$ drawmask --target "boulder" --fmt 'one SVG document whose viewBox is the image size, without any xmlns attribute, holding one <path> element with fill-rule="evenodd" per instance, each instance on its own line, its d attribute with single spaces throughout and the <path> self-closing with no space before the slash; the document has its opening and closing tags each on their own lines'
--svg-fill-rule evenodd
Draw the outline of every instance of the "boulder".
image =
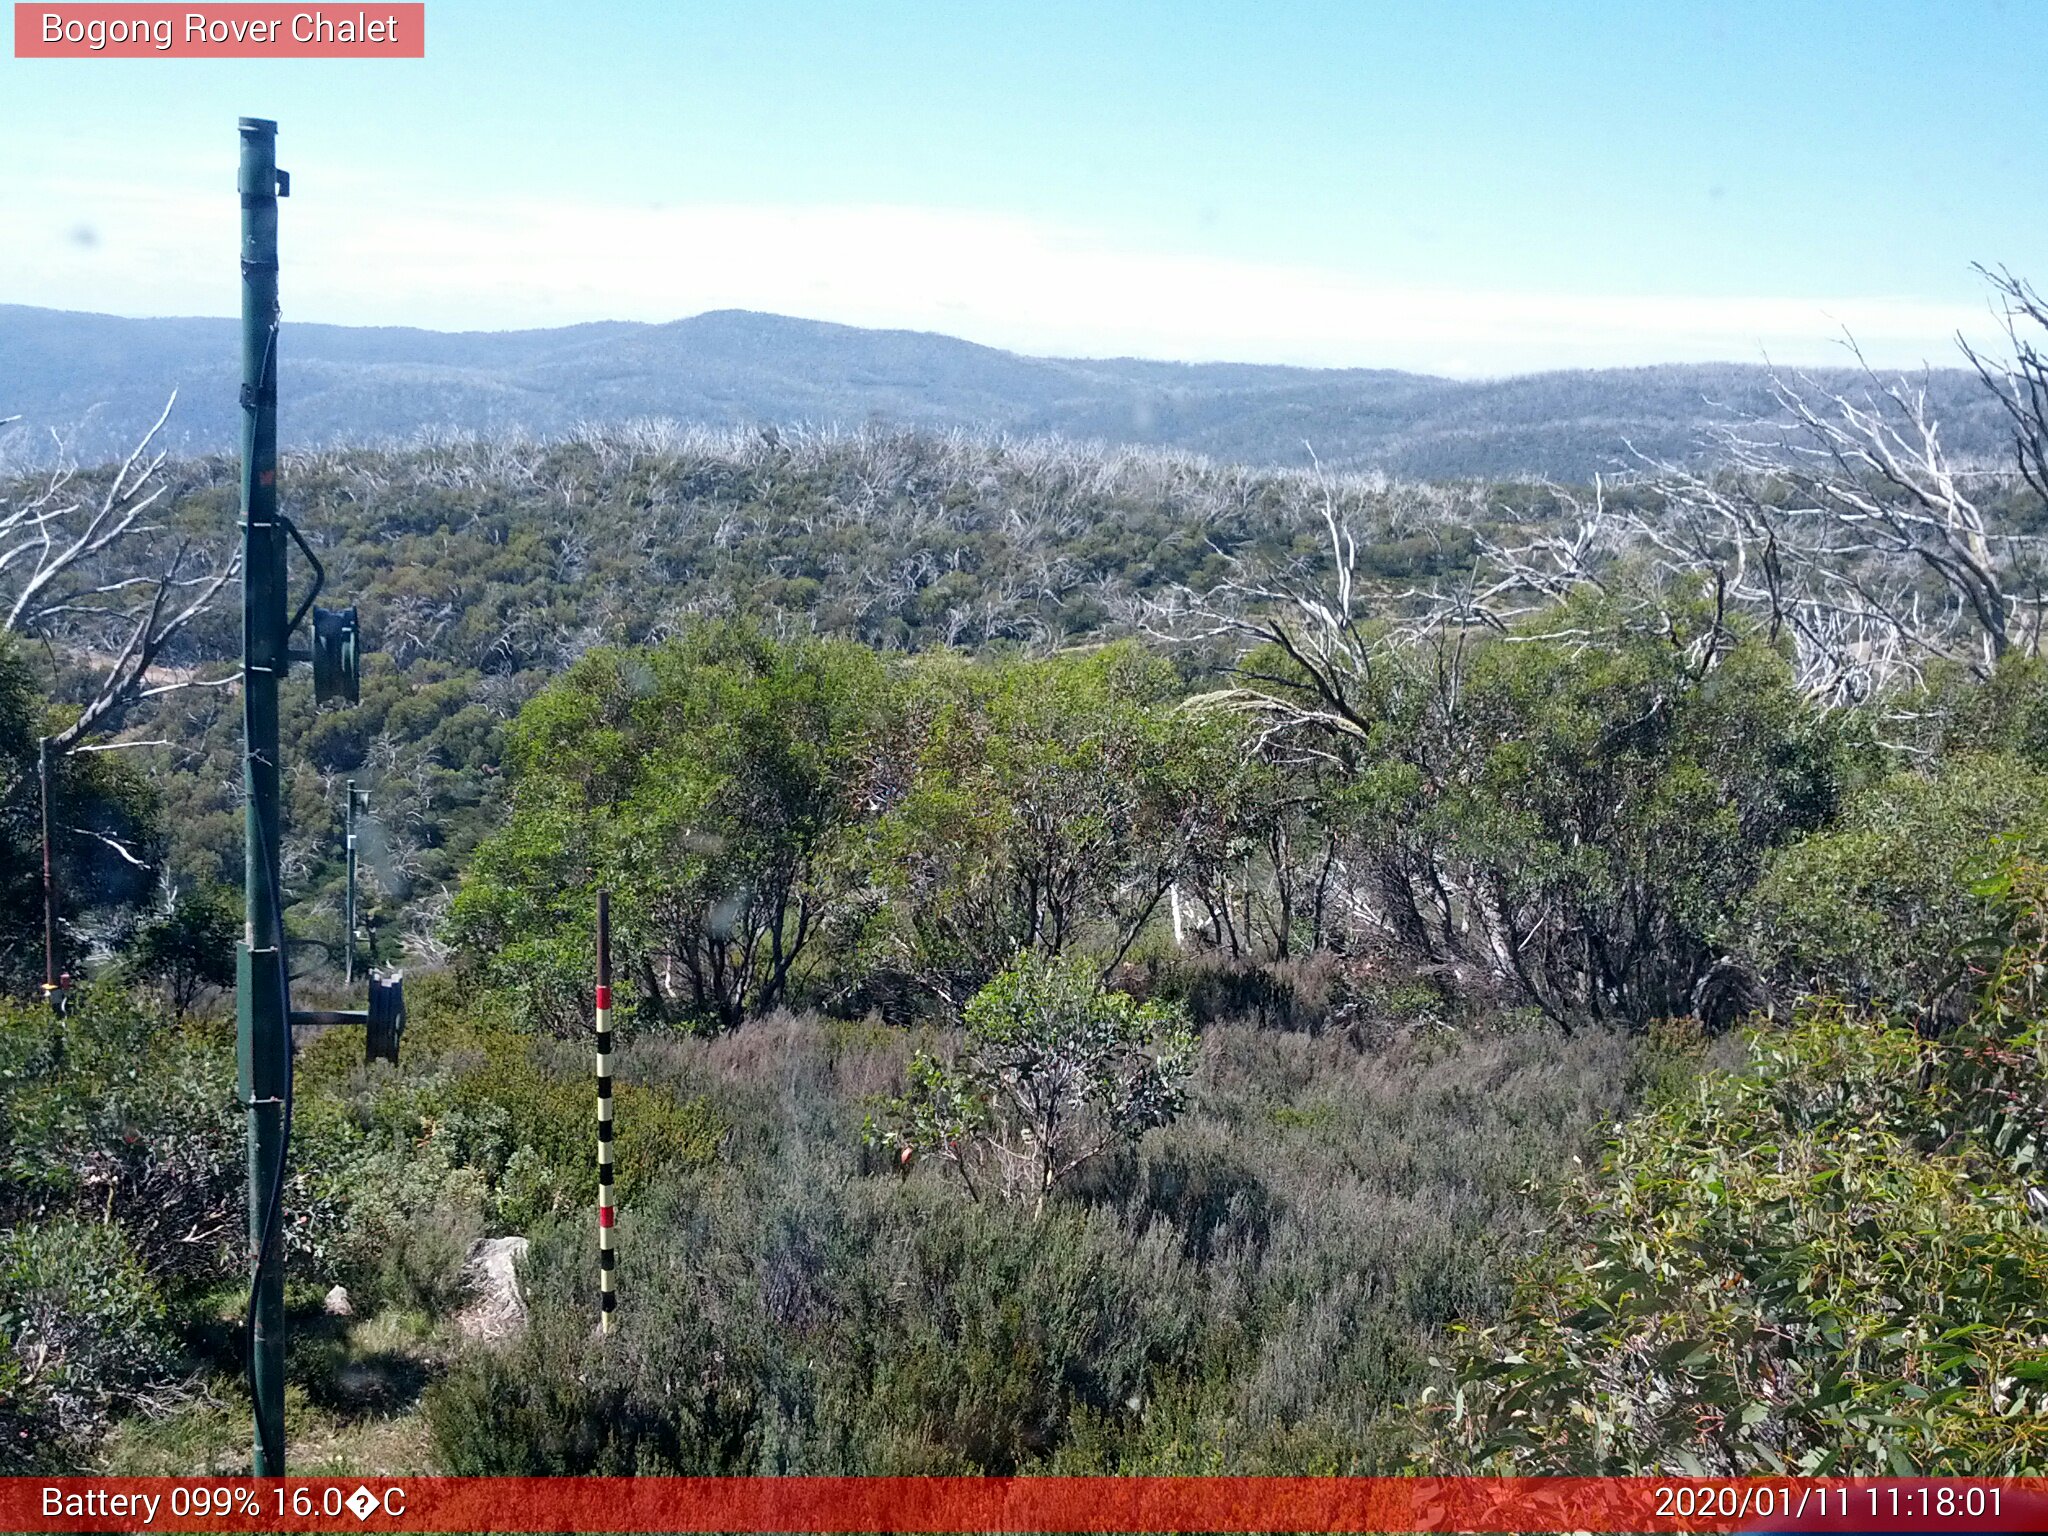
<svg viewBox="0 0 2048 1536">
<path fill-rule="evenodd" d="M 529 1240 L 522 1236 L 479 1239 L 470 1249 L 464 1274 L 473 1298 L 456 1318 L 458 1328 L 465 1336 L 485 1340 L 501 1340 L 523 1331 L 529 1310 L 517 1275 L 529 1252 Z"/>
</svg>

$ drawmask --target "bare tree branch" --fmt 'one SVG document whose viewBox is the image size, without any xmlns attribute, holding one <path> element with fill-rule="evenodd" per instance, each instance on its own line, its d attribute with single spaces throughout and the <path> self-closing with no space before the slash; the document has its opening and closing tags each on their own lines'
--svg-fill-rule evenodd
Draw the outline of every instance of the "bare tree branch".
<svg viewBox="0 0 2048 1536">
<path fill-rule="evenodd" d="M 154 446 L 176 404 L 176 391 L 96 499 L 76 495 L 77 468 L 65 458 L 39 476 L 27 492 L 0 498 L 0 632 L 36 632 L 92 656 L 97 638 L 117 647 L 77 720 L 49 740 L 58 753 L 78 750 L 90 735 L 115 729 L 136 703 L 185 687 L 229 686 L 237 677 L 209 679 L 187 676 L 165 681 L 151 676 L 167 646 L 209 608 L 239 572 L 238 551 L 209 570 L 188 573 L 189 543 L 179 543 L 155 574 L 137 574 L 132 567 L 153 548 L 138 541 L 164 530 L 142 519 L 168 489 L 159 476 L 167 454 Z"/>
</svg>

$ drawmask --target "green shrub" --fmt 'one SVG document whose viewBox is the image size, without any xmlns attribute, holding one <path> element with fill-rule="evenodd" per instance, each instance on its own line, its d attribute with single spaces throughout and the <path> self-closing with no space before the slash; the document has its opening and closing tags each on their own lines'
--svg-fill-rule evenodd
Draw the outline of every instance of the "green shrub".
<svg viewBox="0 0 2048 1536">
<path fill-rule="evenodd" d="M 51 843 L 59 921 L 119 931 L 155 883 L 152 863 L 162 846 L 159 782 L 123 753 L 56 751 L 49 763 L 52 799 L 62 815 Z M 47 697 L 22 635 L 0 631 L 0 997 L 35 993 L 44 974 L 43 892 L 40 877 L 43 817 L 39 784 L 40 740 L 77 719 L 77 705 L 60 701 L 71 693 L 63 678 L 52 697 Z"/>
<path fill-rule="evenodd" d="M 161 986 L 172 1008 L 182 1016 L 209 990 L 231 990 L 236 982 L 236 946 L 244 925 L 240 893 L 212 883 L 201 883 L 192 890 L 171 893 L 167 902 L 140 928 L 129 949 L 125 962 L 138 978 Z"/>
<path fill-rule="evenodd" d="M 507 1157 L 493 1166 L 496 1174 L 511 1169 L 511 1180 L 498 1179 L 496 1211 L 501 1224 L 516 1230 L 565 1205 L 595 1200 L 595 1083 L 591 1076 L 563 1076 L 539 1064 L 531 1039 L 507 1033 L 483 1038 L 481 1054 L 454 1077 L 448 1100 L 450 1110 L 481 1122 L 500 1116 Z M 636 1200 L 652 1180 L 708 1163 L 716 1154 L 725 1126 L 702 1100 L 681 1101 L 667 1092 L 623 1081 L 614 1090 L 615 1156 L 618 1199 Z"/>
<path fill-rule="evenodd" d="M 897 971 L 955 1010 L 1021 949 L 1056 955 L 1086 944 L 1119 959 L 1134 945 L 1198 845 L 1220 835 L 1243 754 L 1227 718 L 1180 708 L 1182 681 L 1167 661 L 1128 642 L 1034 661 L 1004 659 L 976 664 L 951 655 L 921 660 L 904 673 L 884 735 L 880 814 L 868 831 L 871 881 L 886 898 L 866 937 L 872 966 Z"/>
<path fill-rule="evenodd" d="M 2048 1468 L 2048 1244 L 2024 1183 L 2043 1147 L 2048 1083 L 2040 977 L 2048 963 L 2048 878 L 2037 865 L 2014 862 L 1991 894 L 2005 905 L 2009 946 L 1987 975 L 1984 1001 L 1969 1024 L 1939 1039 L 1830 1000 L 1807 1003 L 1788 1028 L 1752 1032 L 1748 1067 L 1649 1110 L 1617 1136 L 1597 1173 L 1572 1190 L 1559 1248 L 1529 1275 L 1510 1320 L 1465 1340 L 1461 1377 L 1445 1415 L 1445 1444 L 1483 1470 L 1546 1473 L 2038 1473 Z"/>
<path fill-rule="evenodd" d="M 1756 634 L 1738 638 L 1707 668 L 1690 657 L 1712 624 L 1709 607 L 1673 604 L 1670 635 L 1636 632 L 1609 600 L 1579 594 L 1539 614 L 1519 634 L 1527 643 L 1490 645 L 1474 660 L 1455 737 L 1444 749 L 1469 763 L 1446 800 L 1442 843 L 1490 908 L 1511 977 L 1554 1019 L 1617 1018 L 1637 1026 L 1690 1010 L 1694 987 L 1716 958 L 1711 947 L 1773 849 L 1824 823 L 1834 813 L 1845 766 L 1844 729 L 1799 694 L 1788 663 Z M 1598 637 L 1592 644 L 1556 643 L 1582 631 Z"/>
<path fill-rule="evenodd" d="M 0 1230 L 0 1343 L 0 1467 L 8 1471 L 70 1469 L 101 1435 L 115 1409 L 174 1396 L 178 1360 L 161 1296 L 118 1225 L 61 1219 Z"/>
<path fill-rule="evenodd" d="M 292 1158 L 307 1180 L 306 1198 L 294 1203 L 288 1232 L 320 1278 L 345 1283 L 359 1309 L 389 1303 L 437 1314 L 448 1310 L 460 1298 L 460 1269 L 469 1241 L 482 1233 L 489 1192 L 489 1171 L 466 1162 L 462 1127 L 434 1123 L 431 1109 L 420 1113 L 417 1084 L 401 1109 L 397 1088 L 366 1106 L 339 1101 L 303 1100 L 295 1116 Z"/>
<path fill-rule="evenodd" d="M 673 644 L 643 652 L 594 650 L 525 707 L 509 733 L 516 787 L 511 820 L 481 844 L 454 906 L 452 925 L 472 967 L 531 1022 L 567 1036 L 589 1028 L 589 981 L 596 888 L 611 890 L 621 1019 L 723 1030 L 775 1007 L 798 980 L 860 880 L 847 844 L 863 798 L 859 779 L 883 673 L 879 661 L 861 646 L 812 640 L 779 642 L 757 628 L 732 623 L 699 625 Z"/>
<path fill-rule="evenodd" d="M 607 1342 L 597 1338 L 597 1275 L 587 1212 L 536 1227 L 528 1275 L 536 1323 L 527 1341 L 466 1352 L 427 1403 L 442 1466 L 466 1472 L 678 1471 L 691 1473 L 1388 1472 L 1401 1467 L 1412 1399 L 1447 1322 L 1496 1316 L 1509 1268 L 1542 1218 L 1525 1189 L 1619 1111 L 1631 1052 L 1621 1035 L 1544 1026 L 1488 1035 L 1396 1036 L 1367 1052 L 1345 1041 L 1224 1022 L 1206 1032 L 1180 1117 L 1083 1167 L 1035 1223 L 1028 1202 L 973 1202 L 950 1170 L 863 1154 L 860 1107 L 899 1075 L 914 1041 L 895 1029 L 779 1016 L 719 1037 L 642 1041 L 643 1071 L 688 1102 L 700 1092 L 735 1133 L 717 1161 L 655 1178 L 621 1214 L 618 1324 Z"/>
<path fill-rule="evenodd" d="M 1709 1047 L 1703 1024 L 1690 1016 L 1653 1022 L 1632 1066 L 1634 1096 L 1646 1107 L 1658 1107 L 1690 1093 L 1705 1069 Z"/>
<path fill-rule="evenodd" d="M 587 1230 L 554 1234 L 530 1271 L 537 1299 L 534 1327 L 508 1349 L 472 1352 L 428 1398 L 428 1412 L 444 1466 L 456 1473 L 1008 1473 L 1051 1455 L 1078 1411 L 1132 1423 L 1161 1365 L 1189 1369 L 1197 1332 L 1175 1243 L 1128 1243 L 1111 1215 L 1062 1211 L 1035 1225 L 1007 1207 L 979 1207 L 930 1189 L 903 1201 L 872 1187 L 843 1203 L 788 1185 L 763 1203 L 691 1196 L 626 1224 L 621 1240 L 620 1305 L 610 1339 L 596 1339 Z"/>
<path fill-rule="evenodd" d="M 411 1052 L 402 1071 L 339 1057 L 306 1074 L 295 1134 L 295 1163 L 307 1170 L 310 1198 L 300 1208 L 305 1246 L 313 1258 L 372 1304 L 381 1299 L 440 1315 L 459 1303 L 463 1260 L 470 1242 L 489 1231 L 528 1232 L 553 1212 L 590 1205 L 595 1197 L 595 1088 L 590 1076 L 560 1074 L 541 1061 L 547 1044 L 517 1032 L 441 1017 L 436 1027 L 437 1053 Z M 629 1204 L 654 1180 L 701 1166 L 715 1157 L 725 1127 L 703 1102 L 626 1082 L 614 1093 L 619 1197 Z"/>
<path fill-rule="evenodd" d="M 1150 995 L 1180 1003 L 1198 1026 L 1225 1019 L 1254 1019 L 1264 1027 L 1311 1032 L 1354 1020 L 1363 1001 L 1350 967 L 1327 950 L 1276 962 L 1233 957 L 1212 951 L 1171 951 L 1148 962 L 1142 977 Z"/>
<path fill-rule="evenodd" d="M 1140 1232 L 1155 1221 L 1169 1224 L 1185 1253 L 1198 1263 L 1229 1247 L 1258 1251 L 1264 1247 L 1279 1212 L 1279 1202 L 1255 1168 L 1224 1138 L 1182 1130 L 1149 1139 L 1136 1156 L 1126 1216 Z M 1294 1112 L 1296 1125 L 1317 1123 Z"/>
<path fill-rule="evenodd" d="M 1746 946 L 1768 976 L 1785 990 L 1836 995 L 1861 1004 L 1922 1014 L 1937 1006 L 1959 978 L 1958 950 L 1988 925 L 1992 908 L 1973 888 L 1997 838 L 2039 839 L 2047 831 L 2048 775 L 2011 756 L 1984 754 L 1952 758 L 1931 771 L 1900 772 L 1854 797 L 1837 823 L 1777 853 L 1748 901 Z"/>
<path fill-rule="evenodd" d="M 0 1004 L 0 1222 L 69 1213 L 120 1222 L 151 1275 L 201 1285 L 233 1268 L 244 1238 L 242 1127 L 235 1107 L 232 1047 L 213 1026 L 176 1024 L 157 1005 L 104 983 L 80 987 L 62 1020 L 39 1004 Z"/>
<path fill-rule="evenodd" d="M 921 1052 L 909 1063 L 910 1091 L 887 1104 L 866 1128 L 869 1143 L 890 1148 L 905 1168 L 920 1153 L 951 1162 L 977 1201 L 985 1191 L 1028 1202 L 1041 1215 L 1054 1188 L 1090 1161 L 1176 1118 L 1183 1104 L 1182 1084 L 1190 1071 L 1194 1040 L 1183 1013 L 1176 1006 L 1104 990 L 1091 963 L 1073 958 L 1049 959 L 1025 951 L 974 995 L 966 1009 L 966 1047 L 956 1065 Z"/>
<path fill-rule="evenodd" d="M 1937 744 L 1945 753 L 1990 752 L 2013 755 L 2033 769 L 2048 771 L 2048 660 L 2016 646 L 2000 658 L 1990 678 L 1981 680 L 1961 666 L 1931 668 L 1927 716 L 1942 725 Z"/>
</svg>

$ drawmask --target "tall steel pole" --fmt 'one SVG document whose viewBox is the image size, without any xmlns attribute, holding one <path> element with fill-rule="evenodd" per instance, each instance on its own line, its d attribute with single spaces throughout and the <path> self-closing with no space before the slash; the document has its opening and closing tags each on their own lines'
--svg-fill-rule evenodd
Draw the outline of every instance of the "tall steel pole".
<svg viewBox="0 0 2048 1536">
<path fill-rule="evenodd" d="M 252 1278 L 248 1343 L 255 1430 L 254 1472 L 261 1477 L 284 1475 L 284 1351 L 282 1203 L 291 1053 L 279 882 L 279 685 L 288 664 L 285 547 L 276 489 L 277 326 L 277 196 L 288 185 L 275 167 L 275 122 L 244 117 L 239 123 L 242 305 L 242 475 L 241 482 L 246 835 L 245 934 L 238 951 L 238 1059 L 241 1096 L 247 1112 Z"/>
</svg>

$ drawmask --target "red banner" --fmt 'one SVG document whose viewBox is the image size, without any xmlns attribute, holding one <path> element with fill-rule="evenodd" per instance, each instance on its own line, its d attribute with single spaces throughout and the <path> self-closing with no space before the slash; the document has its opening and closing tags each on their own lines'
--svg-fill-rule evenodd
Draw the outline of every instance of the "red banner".
<svg viewBox="0 0 2048 1536">
<path fill-rule="evenodd" d="M 265 3 L 123 4 L 14 4 L 14 52 L 20 58 L 424 58 L 426 6 L 422 3 L 376 3 L 360 6 L 318 6 Z"/>
<path fill-rule="evenodd" d="M 2004 1532 L 2048 1530 L 2048 1479 L 1955 1479 L 1365 1478 L 896 1478 L 224 1479 L 0 1478 L 0 1528 L 10 1531 L 747 1532 Z"/>
</svg>

